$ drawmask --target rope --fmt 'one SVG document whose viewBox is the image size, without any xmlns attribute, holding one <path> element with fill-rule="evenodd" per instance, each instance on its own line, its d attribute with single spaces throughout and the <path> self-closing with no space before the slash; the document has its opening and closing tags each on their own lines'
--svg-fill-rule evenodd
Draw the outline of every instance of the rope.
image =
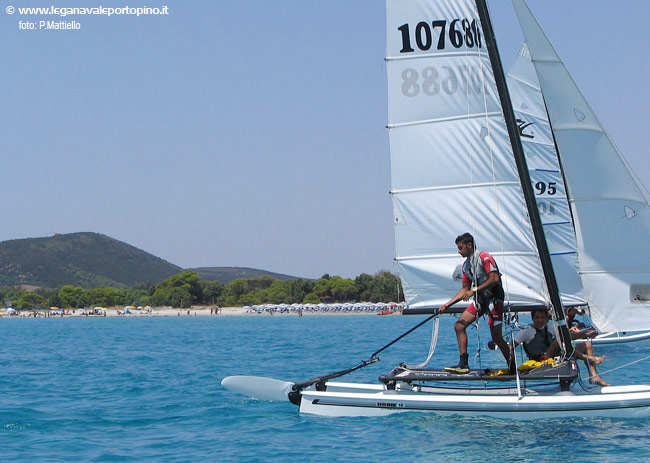
<svg viewBox="0 0 650 463">
<path fill-rule="evenodd" d="M 619 369 L 624 368 L 643 361 L 650 359 L 650 355 L 641 359 L 636 360 L 620 366 L 600 373 L 599 375 L 601 375 L 609 373 L 615 371 Z M 592 378 L 592 376 L 590 376 L 586 379 L 588 379 Z"/>
<path fill-rule="evenodd" d="M 424 369 L 430 362 L 435 352 L 437 344 L 439 329 L 440 318 L 436 317 L 433 323 L 432 331 L 432 335 L 430 347 L 428 355 L 424 362 L 416 365 L 406 365 L 405 367 L 410 370 Z"/>
</svg>

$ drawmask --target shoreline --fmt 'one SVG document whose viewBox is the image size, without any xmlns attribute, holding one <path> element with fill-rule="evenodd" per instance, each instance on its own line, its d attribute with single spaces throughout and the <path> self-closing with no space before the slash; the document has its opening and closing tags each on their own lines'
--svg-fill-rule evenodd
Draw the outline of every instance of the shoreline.
<svg viewBox="0 0 650 463">
<path fill-rule="evenodd" d="M 378 315 L 382 311 L 343 311 L 339 310 L 313 311 L 286 311 L 256 310 L 249 307 L 229 307 L 201 306 L 194 306 L 182 309 L 169 307 L 152 308 L 148 310 L 142 309 L 130 309 L 127 314 L 124 309 L 116 307 L 104 308 L 96 313 L 82 309 L 66 310 L 62 312 L 58 310 L 41 310 L 35 311 L 29 310 L 10 312 L 0 312 L 0 318 L 71 318 L 90 317 L 94 318 L 115 317 L 129 318 L 150 317 L 230 317 L 234 316 L 267 317 L 285 317 L 351 315 Z M 393 313 L 387 313 L 384 315 L 401 315 L 398 310 Z"/>
</svg>

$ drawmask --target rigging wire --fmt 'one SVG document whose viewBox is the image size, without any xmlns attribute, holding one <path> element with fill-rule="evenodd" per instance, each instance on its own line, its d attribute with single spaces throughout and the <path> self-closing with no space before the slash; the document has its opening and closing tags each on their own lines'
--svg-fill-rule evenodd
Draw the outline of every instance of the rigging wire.
<svg viewBox="0 0 650 463">
<path fill-rule="evenodd" d="M 625 368 L 634 364 L 650 359 L 650 355 L 645 357 L 625 364 L 606 371 L 600 373 L 599 375 L 607 374 L 622 368 Z M 586 379 L 589 379 L 593 376 L 591 376 Z"/>
</svg>

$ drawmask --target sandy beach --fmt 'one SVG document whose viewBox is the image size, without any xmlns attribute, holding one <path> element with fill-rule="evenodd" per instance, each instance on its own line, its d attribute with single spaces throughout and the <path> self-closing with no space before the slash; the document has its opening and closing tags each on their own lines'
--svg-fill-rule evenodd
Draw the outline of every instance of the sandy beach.
<svg viewBox="0 0 650 463">
<path fill-rule="evenodd" d="M 169 307 L 160 307 L 148 309 L 132 308 L 128 310 L 121 307 L 104 308 L 100 310 L 69 309 L 63 310 L 40 310 L 34 311 L 30 310 L 20 311 L 0 311 L 0 318 L 57 318 L 80 317 L 124 317 L 128 318 L 137 317 L 214 317 L 226 316 L 274 317 L 278 316 L 283 317 L 350 315 L 378 315 L 382 310 L 357 311 L 351 310 L 347 311 L 338 309 L 334 306 L 325 310 L 280 311 L 276 310 L 261 310 L 249 307 L 191 306 L 193 307 L 180 309 Z M 385 315 L 399 315 L 399 310 L 392 313 L 385 313 Z"/>
</svg>

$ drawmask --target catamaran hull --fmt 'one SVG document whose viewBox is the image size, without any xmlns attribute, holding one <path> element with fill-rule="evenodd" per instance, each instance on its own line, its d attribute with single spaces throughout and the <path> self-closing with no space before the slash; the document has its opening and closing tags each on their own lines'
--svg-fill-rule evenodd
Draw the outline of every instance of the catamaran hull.
<svg viewBox="0 0 650 463">
<path fill-rule="evenodd" d="M 599 335 L 596 337 L 588 340 L 592 342 L 592 344 L 597 345 L 615 344 L 642 341 L 650 339 L 650 331 L 643 331 L 645 332 L 625 333 L 618 333 L 618 332 Z M 576 340 L 576 342 L 581 342 L 585 340 Z"/>
<path fill-rule="evenodd" d="M 384 416 L 397 413 L 414 412 L 430 413 L 440 415 L 485 416 L 521 420 L 528 420 L 544 418 L 597 417 L 641 418 L 650 416 L 650 386 L 631 386 L 609 387 L 599 389 L 595 392 L 571 391 L 530 392 L 521 397 L 517 396 L 513 389 L 489 392 L 473 390 L 469 393 L 464 389 L 455 394 L 447 392 L 441 393 L 393 390 L 385 390 L 382 386 L 357 384 L 347 388 L 344 383 L 335 383 L 325 391 L 303 391 L 300 412 L 325 416 Z"/>
</svg>

